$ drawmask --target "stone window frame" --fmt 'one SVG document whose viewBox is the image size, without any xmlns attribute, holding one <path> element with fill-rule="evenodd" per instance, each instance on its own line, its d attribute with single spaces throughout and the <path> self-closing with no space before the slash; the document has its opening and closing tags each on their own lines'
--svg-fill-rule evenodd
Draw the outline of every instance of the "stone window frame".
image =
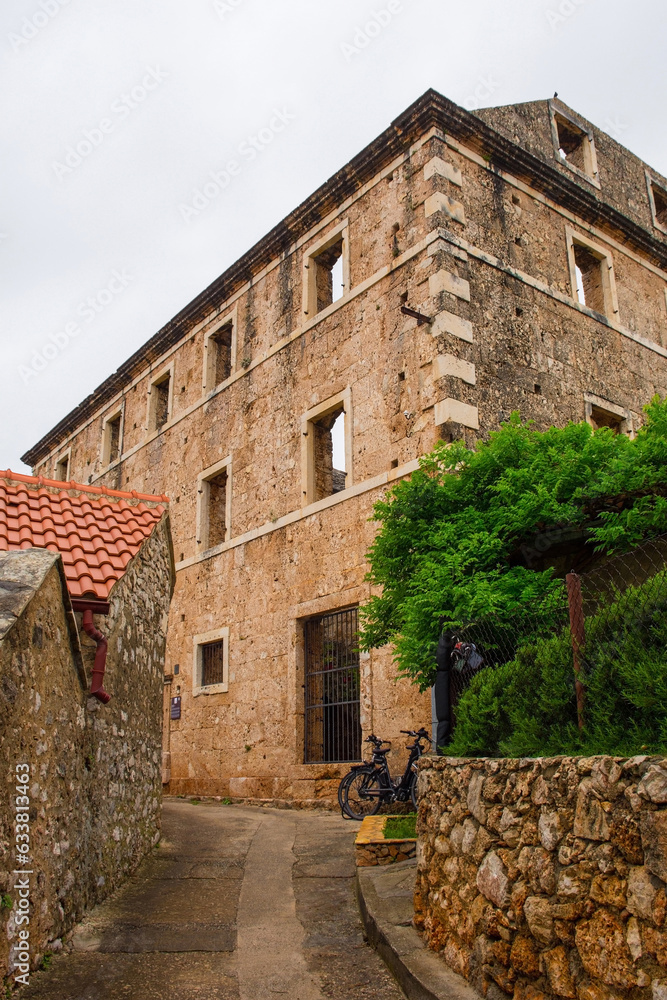
<svg viewBox="0 0 667 1000">
<path fill-rule="evenodd" d="M 192 685 L 193 698 L 202 695 L 209 695 L 229 692 L 229 627 L 225 626 L 205 633 L 197 634 L 193 636 Z M 201 648 L 207 644 L 223 640 L 223 679 L 222 683 L 205 686 L 201 684 L 202 676 L 202 659 Z"/>
<path fill-rule="evenodd" d="M 122 454 L 122 444 L 124 428 L 124 404 L 113 410 L 104 417 L 102 421 L 101 454 L 101 464 L 102 468 L 106 468 L 110 465 L 120 461 Z M 112 463 L 110 459 L 110 424 L 118 417 L 120 421 L 119 432 L 119 451 L 118 458 Z"/>
<path fill-rule="evenodd" d="M 558 163 L 565 166 L 575 174 L 601 190 L 599 178 L 596 149 L 593 129 L 577 116 L 573 114 L 558 102 L 552 99 L 548 101 L 549 107 L 550 124 L 555 157 Z M 588 144 L 584 149 L 584 159 L 587 166 L 587 170 L 582 170 L 574 164 L 562 158 L 559 152 L 560 144 L 555 116 L 559 116 L 584 133 L 588 138 Z"/>
<path fill-rule="evenodd" d="M 350 292 L 349 235 L 349 219 L 344 219 L 313 244 L 304 251 L 303 258 L 302 282 L 303 286 L 303 312 L 307 320 L 312 320 L 315 316 L 323 314 L 327 309 L 339 305 L 341 301 Z M 321 253 L 340 240 L 342 236 L 342 243 L 343 295 L 318 313 L 317 305 L 316 267 L 311 263 Z"/>
<path fill-rule="evenodd" d="M 147 434 L 156 434 L 162 431 L 171 422 L 173 415 L 174 391 L 174 372 L 175 364 L 173 360 L 171 362 L 160 369 L 155 373 L 151 374 L 147 394 L 146 427 Z M 164 381 L 167 376 L 170 378 L 169 389 L 167 419 L 163 425 L 159 428 L 153 426 L 155 415 L 155 405 L 156 395 L 152 390 Z"/>
<path fill-rule="evenodd" d="M 613 258 L 609 249 L 594 241 L 584 234 L 566 225 L 566 236 L 568 263 L 571 289 L 571 296 L 574 302 L 581 307 L 594 312 L 590 306 L 580 303 L 578 298 L 574 251 L 574 244 L 584 247 L 600 258 L 601 262 L 606 261 L 607 267 L 603 269 L 603 290 L 605 309 L 603 314 L 609 319 L 618 322 L 619 311 L 614 269 Z"/>
<path fill-rule="evenodd" d="M 594 394 L 585 391 L 583 398 L 584 398 L 584 413 L 585 421 L 593 427 L 592 410 L 594 406 L 606 411 L 621 418 L 620 432 L 632 438 L 635 436 L 635 431 L 633 417 L 631 411 Z"/>
<path fill-rule="evenodd" d="M 667 235 L 667 226 L 658 221 L 653 188 L 657 186 L 667 199 L 667 184 L 663 181 L 659 179 L 649 170 L 645 168 L 645 174 L 650 207 L 653 226 L 662 233 Z"/>
<path fill-rule="evenodd" d="M 351 386 L 310 408 L 301 418 L 301 477 L 303 506 L 308 506 L 316 502 L 322 502 L 329 497 L 316 501 L 314 497 L 315 480 L 314 459 L 314 434 L 310 432 L 310 425 L 342 405 L 345 415 L 345 438 L 346 482 L 345 489 L 333 495 L 337 496 L 348 491 L 353 484 L 353 419 Z"/>
<path fill-rule="evenodd" d="M 197 478 L 196 541 L 197 553 L 200 554 L 225 543 L 231 539 L 232 494 L 232 454 L 202 471 Z M 227 470 L 227 477 L 225 511 L 225 540 L 215 546 L 209 547 L 208 542 L 209 499 L 207 486 L 207 482 L 219 475 L 223 470 Z"/>
<path fill-rule="evenodd" d="M 72 450 L 71 446 L 56 454 L 54 465 L 53 479 L 58 482 L 71 482 L 71 466 Z M 63 478 L 58 475 L 58 470 L 65 460 L 67 464 L 67 476 Z"/>
<path fill-rule="evenodd" d="M 236 372 L 237 348 L 238 313 L 237 305 L 234 308 L 216 321 L 214 326 L 204 334 L 203 351 L 202 386 L 203 394 L 207 395 L 229 381 Z M 230 373 L 227 379 L 217 384 L 208 384 L 211 379 L 210 373 L 209 342 L 222 328 L 231 324 L 232 328 L 232 335 L 230 353 Z"/>
</svg>

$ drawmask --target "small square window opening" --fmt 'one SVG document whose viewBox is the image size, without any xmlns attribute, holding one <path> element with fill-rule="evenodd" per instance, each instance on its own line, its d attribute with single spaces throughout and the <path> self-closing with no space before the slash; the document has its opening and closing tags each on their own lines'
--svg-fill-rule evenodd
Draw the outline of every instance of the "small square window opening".
<svg viewBox="0 0 667 1000">
<path fill-rule="evenodd" d="M 204 687 L 224 683 L 224 640 L 220 640 L 213 642 L 204 644 L 200 647 L 201 651 L 201 686 Z"/>
</svg>

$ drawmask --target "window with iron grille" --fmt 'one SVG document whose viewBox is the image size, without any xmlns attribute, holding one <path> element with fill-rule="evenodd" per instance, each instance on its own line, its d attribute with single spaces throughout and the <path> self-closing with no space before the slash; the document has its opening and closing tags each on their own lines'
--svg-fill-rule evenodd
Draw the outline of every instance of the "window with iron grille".
<svg viewBox="0 0 667 1000">
<path fill-rule="evenodd" d="M 304 625 L 305 657 L 305 751 L 304 758 L 306 763 L 355 761 L 361 759 L 360 684 L 358 641 L 358 609 L 354 608 L 307 620 Z"/>
<path fill-rule="evenodd" d="M 224 641 L 222 640 L 205 644 L 201 646 L 201 687 L 224 683 Z"/>
</svg>

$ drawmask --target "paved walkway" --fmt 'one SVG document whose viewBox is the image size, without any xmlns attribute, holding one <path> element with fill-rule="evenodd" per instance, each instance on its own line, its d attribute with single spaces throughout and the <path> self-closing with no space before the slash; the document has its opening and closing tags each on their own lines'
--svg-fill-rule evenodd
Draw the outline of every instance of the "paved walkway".
<svg viewBox="0 0 667 1000">
<path fill-rule="evenodd" d="M 56 957 L 48 971 L 31 974 L 30 986 L 21 992 L 21 1000 L 281 1000 L 401 1000 L 405 997 L 377 955 L 364 941 L 354 895 L 353 839 L 356 825 L 334 814 L 203 804 L 168 798 L 164 804 L 162 842 L 128 883 L 89 915 L 77 930 L 72 952 Z"/>
</svg>

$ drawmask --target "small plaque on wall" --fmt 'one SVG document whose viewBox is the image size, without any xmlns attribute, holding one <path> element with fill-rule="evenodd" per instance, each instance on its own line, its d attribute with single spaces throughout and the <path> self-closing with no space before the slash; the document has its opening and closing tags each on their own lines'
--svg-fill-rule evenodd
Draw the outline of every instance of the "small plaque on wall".
<svg viewBox="0 0 667 1000">
<path fill-rule="evenodd" d="M 172 720 L 181 719 L 181 696 L 176 696 L 171 698 L 171 704 L 170 717 Z"/>
</svg>

